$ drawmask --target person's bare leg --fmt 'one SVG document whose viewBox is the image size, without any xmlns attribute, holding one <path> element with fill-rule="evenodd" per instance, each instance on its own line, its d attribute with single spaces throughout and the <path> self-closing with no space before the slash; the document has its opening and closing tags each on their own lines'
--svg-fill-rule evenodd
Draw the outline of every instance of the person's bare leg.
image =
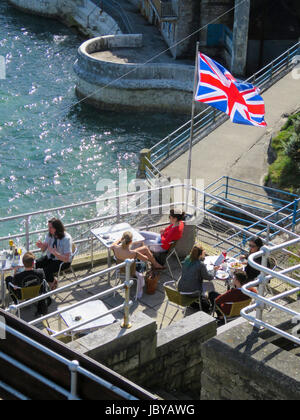
<svg viewBox="0 0 300 420">
<path fill-rule="evenodd" d="M 156 268 L 163 268 L 163 266 L 158 263 L 151 252 L 147 246 L 144 246 L 142 247 L 134 250 L 137 252 L 141 253 L 141 254 L 146 256 L 149 260 L 155 269 Z"/>
</svg>

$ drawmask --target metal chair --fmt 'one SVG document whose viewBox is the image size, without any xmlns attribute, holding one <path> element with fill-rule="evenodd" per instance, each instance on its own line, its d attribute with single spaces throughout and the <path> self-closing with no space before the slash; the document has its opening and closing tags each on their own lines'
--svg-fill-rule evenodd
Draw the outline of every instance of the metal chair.
<svg viewBox="0 0 300 420">
<path fill-rule="evenodd" d="M 32 281 L 28 283 L 29 285 L 25 287 L 19 287 L 15 286 L 12 282 L 8 283 L 10 287 L 9 293 L 16 299 L 17 305 L 27 300 L 29 300 L 37 297 L 40 295 L 40 291 L 42 286 L 42 284 L 41 284 L 30 286 L 30 283 L 36 282 L 36 280 L 32 280 Z M 18 297 L 14 292 L 16 290 L 20 291 L 20 296 L 22 297 Z M 20 318 L 20 309 L 18 309 L 18 315 Z"/>
<path fill-rule="evenodd" d="M 187 309 L 192 303 L 197 302 L 201 302 L 201 290 L 197 296 L 191 296 L 191 294 L 185 293 L 184 294 L 179 292 L 176 286 L 176 282 L 174 281 L 164 282 L 164 288 L 166 295 L 168 299 L 160 326 L 161 329 L 169 304 L 174 307 L 178 309 L 177 310 L 171 320 L 169 324 L 170 325 L 174 319 L 177 314 L 179 310 L 182 310 L 184 317 Z"/>
<path fill-rule="evenodd" d="M 57 274 L 57 282 L 59 282 L 60 278 L 61 274 L 62 276 L 62 278 L 72 282 L 72 280 L 71 279 L 66 277 L 67 270 L 68 272 L 70 269 L 75 279 L 75 281 L 77 281 L 77 277 L 73 267 L 72 266 L 73 261 L 78 252 L 78 248 L 77 248 L 74 243 L 72 246 L 72 252 L 71 257 L 70 266 L 64 269 L 62 268 L 65 263 L 63 262 L 62 261 L 59 267 L 59 270 Z M 60 301 L 63 302 L 73 293 L 71 291 L 66 297 L 62 298 L 58 295 L 57 296 Z"/>
<path fill-rule="evenodd" d="M 236 318 L 240 317 L 240 314 L 241 310 L 250 305 L 252 301 L 252 299 L 247 299 L 247 300 L 239 302 L 235 302 L 231 304 L 231 309 L 229 315 L 225 315 L 221 308 L 215 303 L 214 306 L 212 314 L 216 313 L 216 309 L 217 310 L 221 313 L 224 318 L 225 324 Z"/>
<path fill-rule="evenodd" d="M 171 268 L 169 261 L 173 254 L 175 256 L 180 267 L 181 270 L 182 266 L 182 265 L 176 250 L 176 246 L 178 241 L 173 241 L 168 251 L 155 254 L 155 257 L 160 264 L 162 265 L 166 264 L 168 268 L 171 277 L 174 281 L 174 276 L 172 271 Z"/>
<path fill-rule="evenodd" d="M 64 343 L 65 344 L 67 344 L 73 341 L 74 341 L 74 334 L 70 334 L 66 333 L 67 334 L 62 334 L 55 337 L 55 339 L 56 339 Z M 49 324 L 48 320 L 43 320 L 42 323 L 44 327 L 51 338 L 52 335 L 57 333 L 58 332 L 50 328 L 50 324 Z"/>
<path fill-rule="evenodd" d="M 65 263 L 63 262 L 62 261 L 59 267 L 59 270 L 57 274 L 57 281 L 59 281 L 59 279 L 62 273 L 63 278 L 66 278 L 66 272 L 70 270 L 75 278 L 76 281 L 77 279 L 77 277 L 75 272 L 72 266 L 73 260 L 75 256 L 76 256 L 78 252 L 78 248 L 77 248 L 74 243 L 72 246 L 72 252 L 70 260 L 70 266 L 64 269 L 62 269 L 62 268 Z"/>
</svg>

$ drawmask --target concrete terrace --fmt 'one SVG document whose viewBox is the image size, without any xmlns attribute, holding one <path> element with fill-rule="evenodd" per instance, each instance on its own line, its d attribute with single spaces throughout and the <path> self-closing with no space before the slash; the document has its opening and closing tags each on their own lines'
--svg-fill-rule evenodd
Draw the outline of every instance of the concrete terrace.
<svg viewBox="0 0 300 420">
<path fill-rule="evenodd" d="M 142 312 L 156 321 L 157 329 L 164 328 L 171 324 L 172 322 L 176 322 L 183 318 L 182 310 L 176 313 L 177 309 L 170 304 L 163 320 L 163 316 L 167 303 L 167 298 L 165 294 L 163 284 L 172 280 L 168 270 L 164 270 L 161 274 L 157 289 L 154 295 L 147 295 L 145 286 L 143 296 L 139 299 L 134 301 L 136 288 L 135 285 L 131 288 L 130 296 L 133 303 L 130 309 L 130 316 L 138 312 Z M 99 278 L 98 277 L 81 285 L 59 294 L 53 297 L 52 303 L 49 308 L 49 314 L 50 314 L 61 308 L 71 305 L 107 290 L 115 285 L 115 277 L 113 273 L 109 284 L 107 276 Z M 122 304 L 125 298 L 124 291 L 120 291 L 102 299 L 109 310 Z M 76 270 L 76 274 L 78 279 L 84 278 L 107 268 L 107 264 L 103 263 L 94 267 L 88 266 L 83 269 Z M 36 306 L 32 305 L 21 310 L 21 318 L 26 321 L 29 322 L 35 319 Z M 179 278 L 181 271 L 174 256 L 171 261 L 171 266 L 175 279 Z M 213 283 L 218 293 L 223 293 L 227 290 L 223 281 L 214 279 Z M 49 319 L 50 328 L 55 331 L 59 331 L 59 325 L 57 316 Z M 70 285 L 73 280 L 72 274 L 68 274 L 65 278 L 60 281 L 59 287 Z M 205 243 L 204 245 L 208 255 L 218 255 L 219 251 Z M 279 292 L 283 290 L 273 279 L 272 287 Z M 118 312 L 113 315 L 120 322 L 123 318 L 123 312 Z M 196 309 L 188 308 L 186 312 L 187 317 L 198 311 Z M 41 323 L 40 325 L 36 326 L 46 334 L 49 334 Z M 289 301 L 280 300 L 281 304 L 286 305 Z M 66 328 L 64 323 L 62 323 L 62 328 Z"/>
</svg>

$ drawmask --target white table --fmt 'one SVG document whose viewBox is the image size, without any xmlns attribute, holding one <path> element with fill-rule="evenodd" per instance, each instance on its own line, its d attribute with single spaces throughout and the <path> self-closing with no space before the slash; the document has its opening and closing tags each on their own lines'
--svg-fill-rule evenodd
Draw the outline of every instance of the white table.
<svg viewBox="0 0 300 420">
<path fill-rule="evenodd" d="M 12 271 L 16 268 L 23 268 L 22 256 L 18 255 L 18 258 L 8 258 L 8 255 L 9 251 L 1 251 L 7 253 L 6 258 L 4 261 L 0 261 L 1 281 L 1 304 L 4 309 L 5 305 L 6 290 L 5 277 L 5 273 L 11 271 Z"/>
<path fill-rule="evenodd" d="M 133 236 L 133 243 L 138 242 L 143 242 L 144 238 L 141 234 L 128 223 L 122 223 L 110 226 L 106 226 L 90 230 L 91 232 L 101 243 L 107 249 L 108 255 L 108 267 L 111 267 L 111 252 L 110 248 L 112 244 L 121 238 L 124 232 L 131 232 Z M 108 277 L 110 280 L 110 273 Z"/>
<path fill-rule="evenodd" d="M 63 320 L 68 327 L 76 327 L 76 325 L 94 318 L 99 315 L 103 314 L 108 311 L 107 307 L 103 302 L 99 300 L 88 302 L 68 311 L 65 312 L 60 315 Z M 89 332 L 116 322 L 116 318 L 111 314 L 110 314 L 96 320 L 72 330 L 72 333 Z"/>
<path fill-rule="evenodd" d="M 215 276 L 214 267 L 214 265 L 218 258 L 218 256 L 206 256 L 204 262 L 205 264 L 209 273 Z M 230 257 L 227 262 L 227 269 L 226 271 L 229 275 L 228 279 L 224 279 L 225 284 L 229 287 L 231 283 L 230 268 L 229 264 L 233 262 L 240 262 L 237 259 Z M 209 292 L 211 291 L 215 291 L 215 289 L 213 283 L 208 281 L 204 281 L 203 284 L 203 293 Z"/>
</svg>

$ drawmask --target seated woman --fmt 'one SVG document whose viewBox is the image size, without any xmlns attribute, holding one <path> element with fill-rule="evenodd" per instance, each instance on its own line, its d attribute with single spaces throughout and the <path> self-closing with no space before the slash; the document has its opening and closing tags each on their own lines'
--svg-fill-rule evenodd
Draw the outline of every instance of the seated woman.
<svg viewBox="0 0 300 420">
<path fill-rule="evenodd" d="M 140 233 L 145 239 L 145 245 L 149 247 L 152 252 L 158 253 L 167 252 L 171 246 L 171 243 L 180 239 L 182 236 L 184 228 L 185 212 L 175 209 L 171 209 L 169 217 L 171 224 L 166 228 L 161 230 L 159 234 L 155 232 L 141 231 Z"/>
<path fill-rule="evenodd" d="M 127 259 L 138 259 L 142 261 L 148 262 L 148 261 L 152 264 L 154 268 L 158 269 L 163 267 L 155 260 L 150 250 L 145 246 L 140 247 L 133 250 L 131 249 L 132 241 L 133 237 L 131 232 L 125 232 L 121 239 L 112 244 L 110 248 L 112 249 L 114 253 L 116 258 L 121 261 L 125 261 Z"/>
<path fill-rule="evenodd" d="M 178 283 L 178 291 L 182 293 L 188 293 L 196 297 L 199 295 L 199 291 L 202 291 L 203 280 L 208 280 L 210 281 L 214 279 L 213 275 L 208 273 L 207 269 L 204 263 L 205 255 L 205 250 L 199 245 L 195 245 L 192 250 L 191 253 L 185 260 L 182 267 L 182 275 Z M 214 267 L 214 270 L 217 271 L 219 267 Z"/>
<path fill-rule="evenodd" d="M 259 251 L 263 245 L 263 242 L 261 238 L 257 237 L 258 238 L 251 239 L 249 242 L 249 246 L 250 250 L 248 255 L 247 256 L 243 255 L 239 257 L 245 264 L 246 265 L 245 270 L 246 273 L 248 278 L 248 282 L 252 281 L 256 279 L 260 273 L 261 272 L 257 270 L 251 266 L 250 265 L 247 260 L 249 256 L 250 255 Z M 259 257 L 255 259 L 255 263 L 261 264 L 262 262 L 262 257 Z M 267 265 L 270 269 L 270 261 L 268 258 L 268 261 Z"/>
</svg>

